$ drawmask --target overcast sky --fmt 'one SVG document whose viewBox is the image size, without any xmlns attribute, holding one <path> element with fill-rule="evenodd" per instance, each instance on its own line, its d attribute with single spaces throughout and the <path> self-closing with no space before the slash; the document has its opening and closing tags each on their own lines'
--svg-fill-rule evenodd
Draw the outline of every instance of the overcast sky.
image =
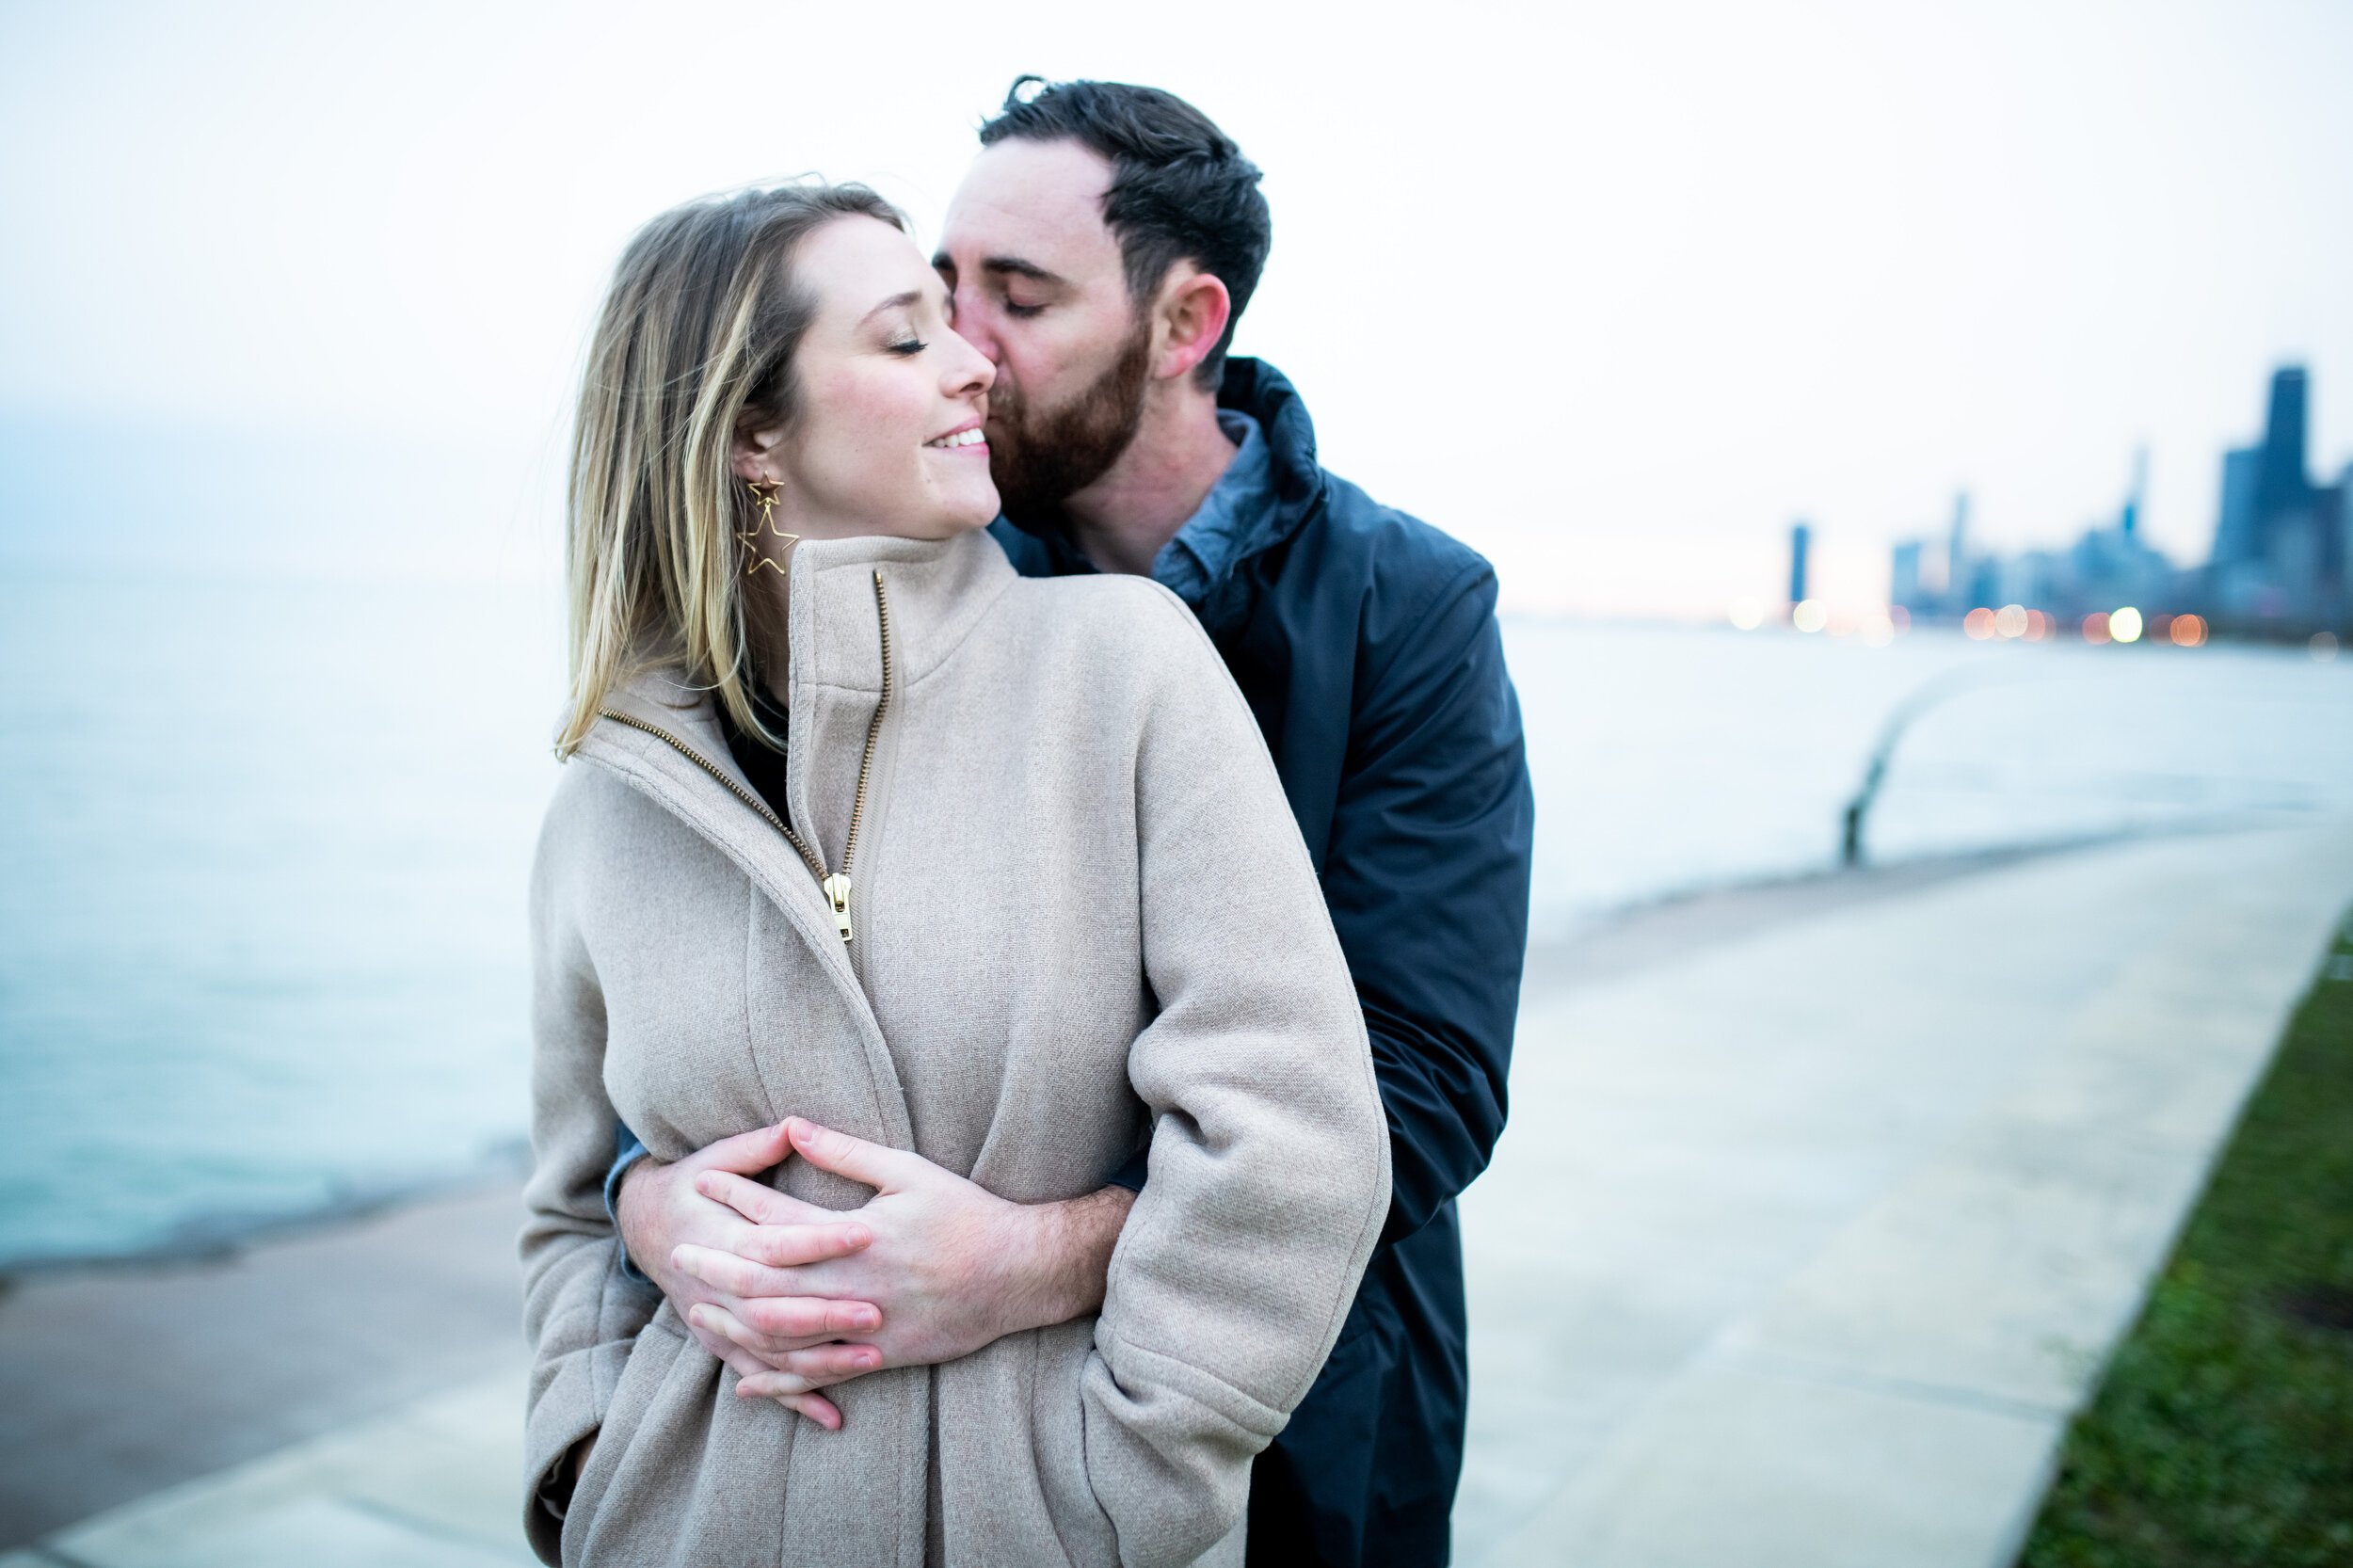
<svg viewBox="0 0 2353 1568">
<path fill-rule="evenodd" d="M 2137 444 L 2152 450 L 2151 532 L 2178 560 L 2203 558 L 2224 446 L 2254 436 L 2265 375 L 2285 359 L 2313 370 L 2316 460 L 2329 474 L 2353 456 L 2353 10 L 2343 3 L 1723 4 L 1134 8 L 1078 5 L 10 6 L 1 16 L 0 417 L 120 430 L 126 470 L 180 436 L 315 444 L 361 489 L 373 469 L 472 463 L 520 515 L 539 516 L 586 325 L 616 251 L 635 224 L 683 197 L 801 169 L 873 182 L 933 232 L 984 114 L 1018 71 L 1148 81 L 1193 99 L 1265 168 L 1277 236 L 1269 274 L 1239 336 L 1300 383 L 1332 467 L 1493 553 L 1519 607 L 1702 615 L 1775 588 L 1788 520 L 1815 520 L 1836 597 L 1883 595 L 1886 542 L 1943 524 L 1957 487 L 1971 488 L 1985 535 L 2011 544 L 2061 542 L 2121 501 Z"/>
</svg>

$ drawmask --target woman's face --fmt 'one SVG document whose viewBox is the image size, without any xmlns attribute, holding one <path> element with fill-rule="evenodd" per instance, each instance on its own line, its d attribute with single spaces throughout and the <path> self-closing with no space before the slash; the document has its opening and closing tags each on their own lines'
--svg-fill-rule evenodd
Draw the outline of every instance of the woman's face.
<svg viewBox="0 0 2353 1568">
<path fill-rule="evenodd" d="M 777 528 L 812 539 L 880 535 L 941 539 L 988 524 L 1000 508 L 983 430 L 994 367 L 948 326 L 946 287 L 907 237 L 887 223 L 859 215 L 831 220 L 802 241 L 793 262 L 797 280 L 815 298 L 815 313 L 794 357 L 795 415 L 782 426 L 741 433 L 732 460 L 739 479 L 776 482 Z"/>
</svg>

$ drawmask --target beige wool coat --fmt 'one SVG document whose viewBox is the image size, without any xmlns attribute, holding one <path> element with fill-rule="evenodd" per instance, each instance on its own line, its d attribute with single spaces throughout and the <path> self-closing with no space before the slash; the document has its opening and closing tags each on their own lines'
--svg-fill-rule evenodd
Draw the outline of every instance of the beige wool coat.
<svg viewBox="0 0 2353 1568">
<path fill-rule="evenodd" d="M 1306 854 L 1253 718 L 1193 616 L 1165 589 L 1133 577 L 1023 580 L 984 533 L 938 543 L 876 538 L 802 543 L 790 560 L 788 822 L 839 870 L 868 729 L 882 692 L 885 584 L 892 686 L 874 753 L 854 872 L 855 940 L 844 944 L 812 870 L 754 805 L 705 697 L 655 675 L 618 694 L 584 742 L 551 804 L 534 870 L 535 1156 L 522 1250 L 533 1342 L 526 1460 L 534 1489 L 584 1436 L 598 1437 L 563 1519 L 527 1502 L 533 1544 L 547 1561 L 628 1566 L 1237 1563 L 1251 1461 L 1281 1429 L 1332 1347 L 1387 1210 L 1387 1139 L 1357 1001 Z M 1149 1178 L 1119 1239 L 1100 1315 L 1003 1338 L 954 1363 L 875 1372 L 833 1390 L 844 1425 L 832 1433 L 768 1400 L 737 1400 L 734 1375 L 695 1343 L 665 1301 L 629 1278 L 600 1192 L 620 1118 L 664 1160 L 793 1113 L 928 1159 L 1011 1200 L 1035 1204 L 1090 1192 L 1149 1138 Z M 806 1202 L 854 1208 L 870 1191 L 792 1160 L 768 1178 Z"/>
</svg>

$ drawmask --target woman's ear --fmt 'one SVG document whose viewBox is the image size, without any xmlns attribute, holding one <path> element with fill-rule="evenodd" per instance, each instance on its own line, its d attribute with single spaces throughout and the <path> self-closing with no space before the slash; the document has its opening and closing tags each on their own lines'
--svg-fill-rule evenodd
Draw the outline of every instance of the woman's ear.
<svg viewBox="0 0 2353 1568">
<path fill-rule="evenodd" d="M 785 436 L 782 424 L 758 428 L 747 423 L 739 423 L 730 450 L 731 470 L 737 477 L 747 482 L 781 482 L 783 474 L 775 451 Z"/>
</svg>

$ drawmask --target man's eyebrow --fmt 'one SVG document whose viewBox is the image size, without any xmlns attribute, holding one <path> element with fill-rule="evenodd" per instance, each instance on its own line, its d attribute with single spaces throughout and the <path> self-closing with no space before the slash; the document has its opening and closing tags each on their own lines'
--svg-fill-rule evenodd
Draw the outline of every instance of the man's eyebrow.
<svg viewBox="0 0 2353 1568">
<path fill-rule="evenodd" d="M 1062 277 L 1025 259 L 1000 256 L 985 258 L 982 264 L 983 270 L 994 274 L 1006 274 L 1022 277 L 1045 284 L 1060 285 L 1065 281 Z"/>
<path fill-rule="evenodd" d="M 919 290 L 909 290 L 890 296 L 877 303 L 860 320 L 861 326 L 874 316 L 889 310 L 911 306 L 920 301 L 921 296 Z"/>
</svg>

